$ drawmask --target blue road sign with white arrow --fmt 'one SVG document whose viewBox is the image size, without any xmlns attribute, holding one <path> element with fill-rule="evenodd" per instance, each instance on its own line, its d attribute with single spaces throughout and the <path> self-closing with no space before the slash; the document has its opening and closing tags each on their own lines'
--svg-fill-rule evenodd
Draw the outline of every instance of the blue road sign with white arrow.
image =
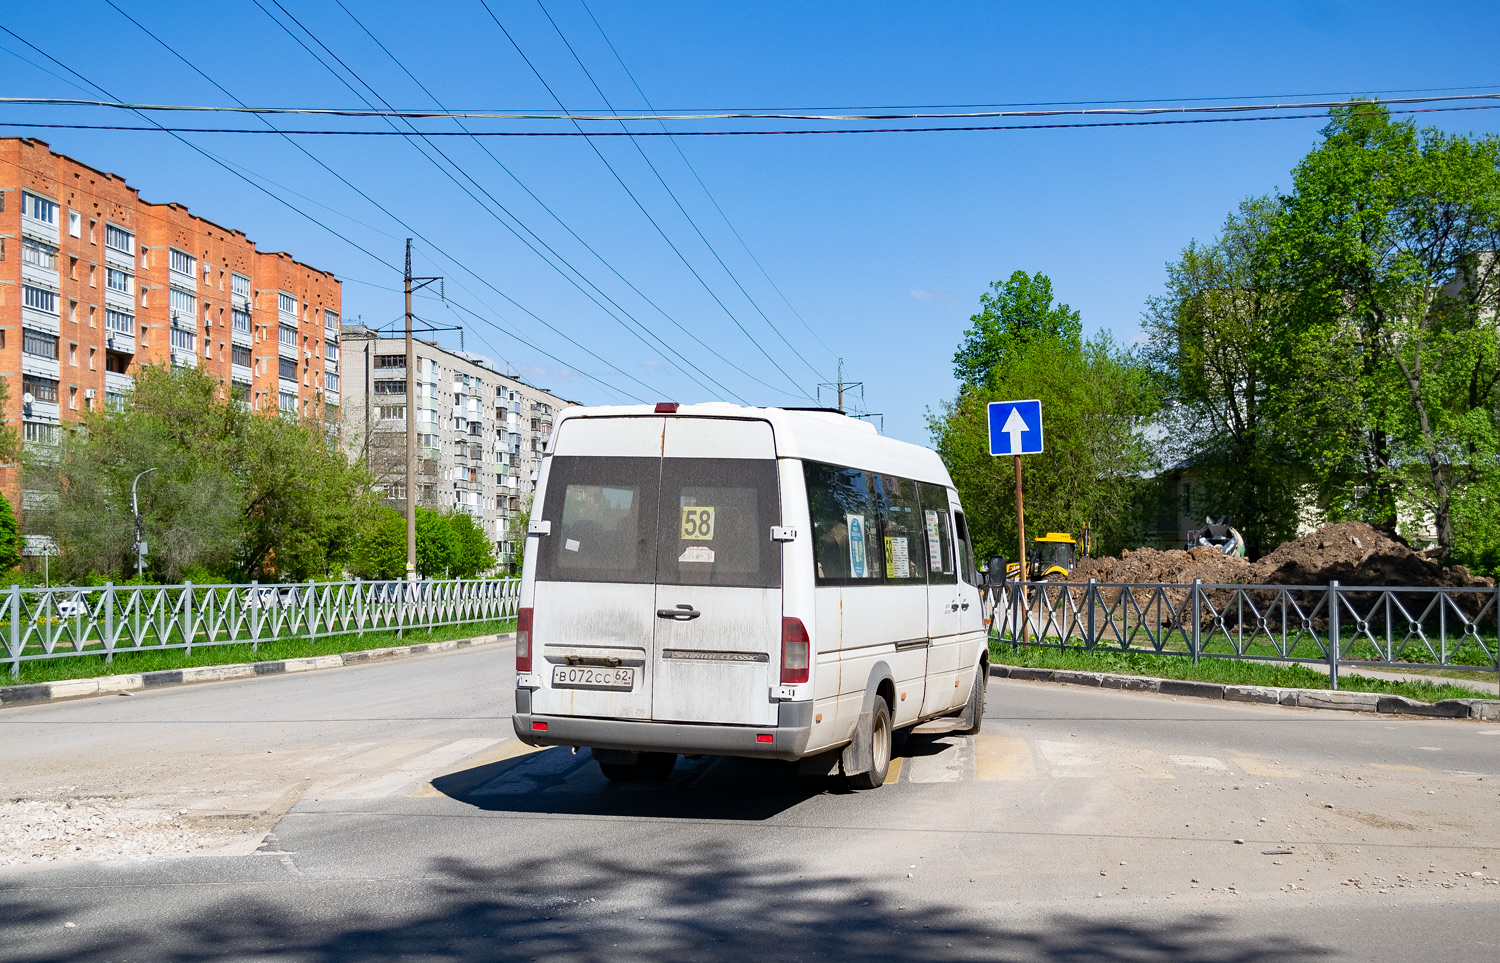
<svg viewBox="0 0 1500 963">
<path fill-rule="evenodd" d="M 1043 431 L 1041 402 L 1037 400 L 1021 400 L 988 403 L 989 442 L 990 454 L 995 456 L 1043 453 Z"/>
</svg>

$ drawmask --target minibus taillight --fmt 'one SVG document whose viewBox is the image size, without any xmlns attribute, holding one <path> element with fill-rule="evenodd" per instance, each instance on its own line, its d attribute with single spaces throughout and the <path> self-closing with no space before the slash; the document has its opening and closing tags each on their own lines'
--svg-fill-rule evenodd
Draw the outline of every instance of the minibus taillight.
<svg viewBox="0 0 1500 963">
<path fill-rule="evenodd" d="M 516 673 L 529 673 L 532 669 L 532 630 L 533 608 L 522 608 L 518 610 L 516 637 Z"/>
<path fill-rule="evenodd" d="M 785 617 L 783 620 L 781 684 L 795 684 L 808 682 L 809 677 L 810 653 L 810 639 L 802 622 L 798 618 Z"/>
</svg>

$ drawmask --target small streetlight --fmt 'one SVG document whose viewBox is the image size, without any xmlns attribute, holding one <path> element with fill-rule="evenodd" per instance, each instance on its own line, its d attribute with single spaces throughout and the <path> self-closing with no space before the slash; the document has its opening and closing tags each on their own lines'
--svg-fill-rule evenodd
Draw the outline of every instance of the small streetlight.
<svg viewBox="0 0 1500 963">
<path fill-rule="evenodd" d="M 135 527 L 135 544 L 137 577 L 142 576 L 147 546 L 144 539 L 142 516 L 139 511 L 137 497 L 137 488 L 139 480 L 145 475 L 158 469 L 154 467 L 145 470 L 136 475 L 132 483 L 132 505 Z"/>
</svg>

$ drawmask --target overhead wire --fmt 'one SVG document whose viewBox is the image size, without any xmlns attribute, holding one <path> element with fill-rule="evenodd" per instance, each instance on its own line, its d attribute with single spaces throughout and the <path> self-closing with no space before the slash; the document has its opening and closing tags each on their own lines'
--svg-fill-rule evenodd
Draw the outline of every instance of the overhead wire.
<svg viewBox="0 0 1500 963">
<path fill-rule="evenodd" d="M 736 326 L 783 376 L 806 398 L 816 400 L 776 362 L 759 342 L 744 327 L 686 258 L 609 161 L 592 141 L 586 141 L 592 150 L 678 258 Z M 491 8 L 487 0 L 478 0 L 483 8 L 560 108 L 566 110 L 560 99 Z M 581 128 L 575 120 L 574 126 L 582 134 Z"/>
<path fill-rule="evenodd" d="M 549 322 L 519 304 L 483 277 L 470 269 L 429 239 L 428 244 L 481 283 L 590 356 L 650 392 L 656 389 L 578 342 Z M 513 226 L 482 201 L 451 172 L 419 147 L 414 145 L 420 153 L 482 209 L 489 214 L 545 261 L 545 257 Z M 326 44 L 283 6 L 279 0 L 270 0 L 278 9 L 373 96 L 384 103 L 384 98 Z M 316 61 L 331 73 L 353 93 L 372 107 L 365 97 L 311 50 L 298 36 L 273 16 L 259 0 L 251 1 L 299 44 Z M 408 127 L 477 189 L 498 206 L 504 207 L 465 170 L 429 141 L 408 122 Z M 393 122 L 387 118 L 387 123 L 394 127 Z"/>
<path fill-rule="evenodd" d="M 826 376 L 815 367 L 786 337 L 755 300 L 698 225 L 639 142 L 632 139 L 630 142 L 694 232 L 735 286 L 792 354 L 805 365 L 814 376 L 826 380 Z M 613 110 L 608 97 L 542 1 L 536 0 L 538 6 L 591 85 L 609 108 Z M 789 375 L 773 359 L 772 363 L 790 379 Z M 762 349 L 769 361 L 771 355 Z M 620 128 L 626 129 L 623 120 Z"/>
<path fill-rule="evenodd" d="M 142 129 L 150 131 L 161 131 L 172 134 L 174 138 L 197 153 L 207 158 L 265 195 L 369 257 L 377 263 L 394 271 L 402 270 L 369 249 L 319 220 L 253 180 L 210 152 L 142 114 L 142 118 L 155 126 Z M 109 91 L 5 26 L 0 23 L 0 29 L 43 57 L 74 76 L 106 97 L 115 98 Z M 636 397 L 585 372 L 580 372 L 613 391 L 626 397 Z"/>
<path fill-rule="evenodd" d="M 501 205 L 502 209 L 533 238 L 622 314 L 658 343 L 661 349 L 680 360 L 681 366 L 669 356 L 667 362 L 707 391 L 714 392 L 695 372 L 690 361 L 605 292 L 508 209 Z M 665 318 L 686 334 L 688 330 L 621 273 L 538 196 L 480 139 L 473 138 L 475 144 L 518 186 L 607 269 Z M 334 0 L 349 18 L 426 94 L 441 106 L 439 100 L 374 33 L 340 0 Z M 701 372 L 719 391 L 745 404 L 747 400 L 707 373 Z M 609 315 L 608 310 L 573 279 L 554 265 L 550 265 Z M 710 346 L 704 344 L 705 349 L 722 362 L 748 377 L 752 377 Z M 626 329 L 650 347 L 643 337 L 625 325 Z M 462 130 L 469 131 L 460 119 L 455 121 Z"/>
<path fill-rule="evenodd" d="M 1169 126 L 1297 120 L 1327 120 L 1327 113 L 1124 120 L 1064 123 L 997 124 L 902 127 L 818 128 L 793 129 L 624 131 L 578 130 L 426 131 L 422 132 L 358 129 L 280 129 L 274 132 L 300 136 L 494 137 L 507 138 L 555 138 L 578 137 L 590 140 L 602 138 L 839 135 L 882 134 L 955 133 L 998 131 L 1041 131 L 1158 126 Z M 181 127 L 29 122 L 0 122 L 0 128 L 19 128 L 128 131 L 157 131 L 171 133 L 248 134 L 252 135 L 274 133 L 268 130 L 221 127 Z M 1481 104 L 1468 106 L 1386 109 L 1388 115 L 1410 115 L 1496 109 L 1500 104 Z M 1352 107 L 1357 114 L 1360 106 L 1381 106 L 1378 102 L 1369 101 Z"/>
<path fill-rule="evenodd" d="M 1032 118 L 1108 115 L 1113 116 L 1151 116 L 1165 114 L 1240 113 L 1295 109 L 1327 109 L 1365 104 L 1400 106 L 1427 103 L 1500 99 L 1500 92 L 1414 97 L 1348 97 L 1338 100 L 1185 106 L 1191 99 L 1156 107 L 1124 107 L 1104 106 L 1118 101 L 1078 102 L 1079 106 L 1021 109 L 1012 108 L 976 110 L 949 108 L 933 111 L 910 111 L 899 109 L 859 111 L 731 110 L 688 112 L 647 111 L 625 114 L 605 100 L 607 113 L 569 111 L 563 107 L 560 112 L 541 111 L 428 109 L 307 107 L 265 107 L 209 105 L 157 104 L 70 98 L 0 97 L 0 104 L 20 105 L 100 107 L 135 111 L 276 114 L 363 118 L 433 119 L 474 119 L 594 123 L 738 120 L 869 121 Z"/>
<path fill-rule="evenodd" d="M 737 229 L 675 139 L 668 139 L 680 158 L 733 235 L 768 283 L 787 307 L 830 357 L 837 358 L 837 354 L 829 347 L 795 307 L 776 283 Z M 581 5 L 638 93 L 649 109 L 655 110 L 646 94 L 588 5 L 586 0 L 579 0 Z M 666 130 L 664 122 L 661 127 Z"/>
</svg>

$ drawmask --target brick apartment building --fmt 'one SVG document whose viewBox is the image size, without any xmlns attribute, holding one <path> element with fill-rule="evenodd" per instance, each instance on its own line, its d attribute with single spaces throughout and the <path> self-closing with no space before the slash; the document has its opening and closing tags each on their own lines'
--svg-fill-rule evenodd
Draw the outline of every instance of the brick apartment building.
<svg viewBox="0 0 1500 963">
<path fill-rule="evenodd" d="M 0 375 L 9 387 L 4 423 L 20 426 L 25 441 L 54 441 L 59 425 L 79 420 L 85 412 L 121 403 L 140 364 L 203 368 L 221 380 L 224 393 L 259 411 L 285 413 L 338 425 L 341 283 L 330 273 L 301 264 L 286 253 L 261 251 L 242 233 L 192 214 L 180 204 L 146 202 L 122 178 L 53 152 L 45 142 L 26 138 L 0 138 Z"/>
</svg>

